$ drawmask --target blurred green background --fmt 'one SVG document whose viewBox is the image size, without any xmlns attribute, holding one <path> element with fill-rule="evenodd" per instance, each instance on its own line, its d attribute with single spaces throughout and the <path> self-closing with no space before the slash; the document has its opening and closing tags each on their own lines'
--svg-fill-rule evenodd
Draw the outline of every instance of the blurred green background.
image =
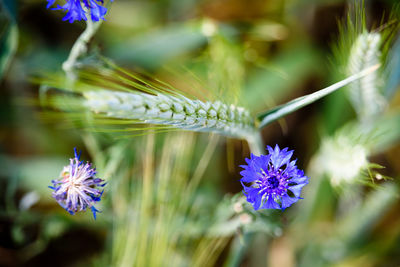
<svg viewBox="0 0 400 267">
<path fill-rule="evenodd" d="M 126 199 L 118 200 L 118 179 L 124 180 L 127 173 L 139 181 L 142 176 L 142 162 L 149 151 L 149 137 L 117 140 L 108 134 L 94 134 L 64 126 L 62 121 L 42 120 L 40 106 L 31 103 L 39 97 L 38 86 L 30 81 L 37 74 L 59 70 L 75 40 L 84 29 L 84 23 L 78 22 L 71 24 L 62 21 L 63 12 L 47 10 L 45 0 L 2 0 L 0 9 L 0 266 L 163 266 L 173 266 L 165 262 L 128 260 L 117 245 L 128 246 L 119 244 L 115 233 L 130 226 L 116 223 L 118 216 L 135 211 L 135 204 L 124 203 L 127 198 L 136 199 L 127 193 Z M 201 87 L 211 91 L 215 99 L 248 107 L 255 113 L 325 87 L 343 78 L 334 63 L 331 46 L 338 42 L 338 21 L 345 19 L 348 2 L 340 0 L 115 0 L 110 7 L 104 23 L 90 44 L 89 63 L 92 55 L 101 54 L 112 59 L 124 68 L 144 70 L 182 90 L 195 90 Z M 202 134 L 181 133 L 183 139 L 194 147 L 188 148 L 191 160 L 177 165 L 177 173 L 182 173 L 184 184 L 200 172 L 202 179 L 187 204 L 195 207 L 180 221 L 190 237 L 179 234 L 179 240 L 187 238 L 186 243 L 179 243 L 172 232 L 166 241 L 177 243 L 174 253 L 181 253 L 179 264 L 185 266 L 205 265 L 220 266 L 400 266 L 400 203 L 399 199 L 400 145 L 399 92 L 390 99 L 388 110 L 393 111 L 382 127 L 389 129 L 369 160 L 383 166 L 382 174 L 394 178 L 375 189 L 357 184 L 338 191 L 323 177 L 310 177 L 310 184 L 302 195 L 305 199 L 284 212 L 268 212 L 264 214 L 236 212 L 233 207 L 241 190 L 239 166 L 250 153 L 245 142 Z M 319 149 L 323 138 L 334 134 L 337 130 L 356 116 L 343 90 L 339 91 L 263 129 L 264 143 L 294 149 L 300 167 L 308 171 L 312 157 Z M 50 181 L 56 177 L 72 155 L 73 146 L 82 149 L 84 159 L 91 159 L 109 182 L 98 219 L 94 221 L 89 214 L 68 215 L 51 197 Z M 157 170 L 163 166 L 163 148 L 177 161 L 187 152 L 171 153 L 174 146 L 184 148 L 170 140 L 170 134 L 156 134 L 152 166 Z M 367 26 L 378 25 L 393 9 L 398 0 L 366 1 Z M 201 252 L 210 229 L 222 237 L 211 254 L 215 258 L 207 262 Z M 238 214 L 250 214 L 255 222 L 263 222 L 247 229 L 243 221 L 234 221 Z M 135 229 L 149 234 L 157 229 L 140 224 Z M 167 194 L 180 188 L 175 182 L 167 183 Z M 198 243 L 199 254 L 188 248 Z M 207 168 L 197 167 L 203 157 Z M 153 253 L 149 248 L 146 253 L 149 258 Z M 152 201 L 154 206 L 160 205 L 156 199 Z M 181 208 L 174 208 L 175 215 Z M 199 261 L 189 260 L 192 256 Z"/>
</svg>

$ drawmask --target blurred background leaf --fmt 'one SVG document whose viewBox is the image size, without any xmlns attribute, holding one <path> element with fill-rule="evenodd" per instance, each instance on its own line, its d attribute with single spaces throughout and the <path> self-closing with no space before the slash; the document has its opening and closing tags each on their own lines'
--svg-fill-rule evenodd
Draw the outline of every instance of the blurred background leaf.
<svg viewBox="0 0 400 267">
<path fill-rule="evenodd" d="M 7 70 L 14 55 L 16 51 L 18 43 L 18 29 L 16 23 L 16 2 L 14 1 L 5 0 L 0 3 L 0 50 L 0 80 Z"/>
</svg>

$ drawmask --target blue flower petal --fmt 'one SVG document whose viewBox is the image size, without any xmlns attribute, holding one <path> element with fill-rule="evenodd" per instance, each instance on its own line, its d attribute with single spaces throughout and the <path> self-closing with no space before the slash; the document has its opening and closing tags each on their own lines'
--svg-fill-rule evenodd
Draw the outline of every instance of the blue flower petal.
<svg viewBox="0 0 400 267">
<path fill-rule="evenodd" d="M 107 12 L 107 8 L 103 6 L 105 2 L 102 0 L 66 0 L 65 4 L 61 6 L 58 4 L 56 8 L 52 8 L 52 10 L 63 10 L 67 12 L 67 13 L 63 18 L 64 21 L 69 21 L 71 24 L 75 21 L 87 20 L 87 13 L 89 13 L 91 17 L 92 21 L 105 20 L 105 16 Z M 55 0 L 47 0 L 47 4 L 46 7 L 49 8 L 55 3 Z"/>
<path fill-rule="evenodd" d="M 98 4 L 93 0 L 90 0 L 90 4 L 91 8 L 90 7 L 91 19 L 94 21 L 104 20 L 104 17 L 108 9 Z"/>
<path fill-rule="evenodd" d="M 259 194 L 255 195 L 255 197 L 253 203 L 252 203 L 255 210 L 258 210 L 260 207 L 262 199 L 262 196 L 261 196 Z"/>
<path fill-rule="evenodd" d="M 297 197 L 293 197 L 293 198 L 286 194 L 282 196 L 281 201 L 282 210 L 283 210 L 288 207 L 290 206 L 299 200 Z"/>
<path fill-rule="evenodd" d="M 304 176 L 300 177 L 295 177 L 291 179 L 290 178 L 290 182 L 298 184 L 308 184 L 308 177 Z"/>
<path fill-rule="evenodd" d="M 280 158 L 280 162 L 279 160 L 277 164 L 280 168 L 283 165 L 287 165 L 289 163 L 290 159 L 291 158 L 293 154 L 293 149 L 292 151 L 288 151 L 283 154 L 283 152 Z"/>
<path fill-rule="evenodd" d="M 275 201 L 273 196 L 270 195 L 264 203 L 262 207 L 264 209 L 280 209 L 280 208 L 279 204 Z"/>
<path fill-rule="evenodd" d="M 47 0 L 48 4 L 47 2 L 46 8 L 50 8 L 50 6 L 52 6 L 55 2 L 55 0 Z"/>
<path fill-rule="evenodd" d="M 253 172 L 248 170 L 243 170 L 245 171 L 241 171 L 240 174 L 244 177 L 241 180 L 242 182 L 249 183 L 256 181 L 258 179 L 256 175 L 253 175 Z"/>
<path fill-rule="evenodd" d="M 102 213 L 98 210 L 93 206 L 92 205 L 91 210 L 93 214 L 94 219 L 96 220 L 97 216 L 96 215 L 97 212 Z"/>
<path fill-rule="evenodd" d="M 82 20 L 87 20 L 85 11 L 84 10 L 81 4 L 80 0 L 69 0 L 65 5 L 61 7 L 63 9 L 67 11 L 67 14 L 64 16 L 63 21 L 67 21 L 67 20 L 71 23 L 72 23 L 77 20 L 79 21 Z"/>
<path fill-rule="evenodd" d="M 299 198 L 301 193 L 302 188 L 307 184 L 300 184 L 298 185 L 297 185 L 289 187 L 289 190 L 293 193 L 295 197 Z"/>
</svg>

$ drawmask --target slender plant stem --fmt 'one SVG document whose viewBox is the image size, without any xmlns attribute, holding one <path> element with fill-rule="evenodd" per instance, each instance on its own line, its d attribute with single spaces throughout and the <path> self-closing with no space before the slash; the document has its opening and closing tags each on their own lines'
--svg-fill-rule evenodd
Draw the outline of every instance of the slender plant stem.
<svg viewBox="0 0 400 267">
<path fill-rule="evenodd" d="M 233 240 L 228 256 L 228 257 L 224 265 L 224 267 L 239 267 L 241 264 L 244 254 L 246 253 L 247 247 L 251 242 L 254 237 L 253 233 L 246 232 L 248 233 L 244 233 L 241 237 L 240 235 L 236 235 Z"/>
<path fill-rule="evenodd" d="M 87 52 L 87 45 L 98 29 L 102 23 L 102 20 L 97 22 L 93 22 L 89 16 L 86 22 L 86 28 L 78 38 L 74 44 L 66 61 L 62 64 L 62 68 L 65 72 L 68 78 L 72 81 L 76 79 L 76 75 L 74 71 L 75 65 L 76 67 L 76 62 L 79 57 L 83 55 Z"/>
<path fill-rule="evenodd" d="M 248 143 L 251 153 L 252 153 L 257 156 L 261 155 L 265 153 L 265 148 L 261 135 L 261 128 L 259 131 L 255 130 L 252 135 L 248 135 L 246 138 L 246 140 Z"/>
</svg>

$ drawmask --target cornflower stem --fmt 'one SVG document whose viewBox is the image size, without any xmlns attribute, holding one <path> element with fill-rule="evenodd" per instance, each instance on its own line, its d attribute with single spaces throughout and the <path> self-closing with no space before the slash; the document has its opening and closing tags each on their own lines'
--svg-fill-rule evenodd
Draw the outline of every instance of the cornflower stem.
<svg viewBox="0 0 400 267">
<path fill-rule="evenodd" d="M 231 245 L 227 260 L 224 265 L 224 267 L 239 267 L 241 264 L 243 257 L 246 252 L 247 248 L 247 245 L 251 242 L 254 237 L 254 233 L 243 233 L 243 235 L 237 235 L 234 237 L 232 245 Z"/>
<path fill-rule="evenodd" d="M 259 130 L 255 130 L 253 134 L 246 137 L 246 142 L 247 140 L 251 153 L 252 153 L 257 156 L 264 154 L 265 154 L 265 146 L 262 139 L 261 134 L 261 129 Z"/>
<path fill-rule="evenodd" d="M 81 56 L 87 52 L 87 45 L 91 39 L 97 31 L 102 23 L 102 20 L 97 22 L 93 22 L 89 16 L 86 22 L 86 28 L 78 38 L 74 44 L 66 61 L 62 64 L 62 68 L 65 72 L 69 80 L 76 80 L 76 75 L 74 71 L 76 64 L 77 59 Z"/>
</svg>

